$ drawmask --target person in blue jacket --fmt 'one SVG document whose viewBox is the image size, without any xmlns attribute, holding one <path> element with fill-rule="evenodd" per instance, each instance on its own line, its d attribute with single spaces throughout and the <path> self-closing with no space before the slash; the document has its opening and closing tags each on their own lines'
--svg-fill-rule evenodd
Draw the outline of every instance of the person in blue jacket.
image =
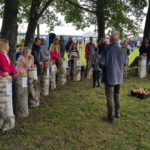
<svg viewBox="0 0 150 150">
<path fill-rule="evenodd" d="M 101 57 L 99 61 L 99 67 L 103 70 L 103 74 L 102 81 L 105 85 L 105 92 L 107 100 L 108 114 L 106 118 L 105 119 L 110 122 L 113 123 L 115 123 L 115 118 L 120 118 L 120 91 L 121 85 L 123 81 L 123 67 L 127 65 L 128 61 L 127 59 L 127 55 L 126 51 L 118 46 L 118 44 L 119 36 L 116 34 L 112 34 L 110 38 L 110 45 L 102 52 Z"/>
<path fill-rule="evenodd" d="M 23 46 L 18 47 L 19 50 L 16 54 L 16 62 L 21 54 L 22 55 L 23 50 Z"/>
</svg>

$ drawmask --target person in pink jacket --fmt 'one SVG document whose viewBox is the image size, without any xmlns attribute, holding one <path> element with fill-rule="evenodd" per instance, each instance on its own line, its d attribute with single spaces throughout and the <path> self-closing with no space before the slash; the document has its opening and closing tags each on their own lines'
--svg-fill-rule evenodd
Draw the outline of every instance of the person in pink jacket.
<svg viewBox="0 0 150 150">
<path fill-rule="evenodd" d="M 61 59 L 60 48 L 59 42 L 57 38 L 55 38 L 53 43 L 51 44 L 50 51 L 51 55 L 50 53 L 50 60 L 55 62 L 58 69 L 58 59 Z M 57 82 L 58 74 L 58 73 L 56 73 L 56 80 Z"/>
<path fill-rule="evenodd" d="M 31 67 L 34 63 L 34 58 L 32 54 L 31 56 L 31 49 L 27 48 L 29 47 L 24 47 L 23 50 L 23 55 L 20 55 L 18 59 L 16 69 L 18 72 L 21 71 L 25 71 L 26 75 L 27 73 L 28 68 L 32 68 Z"/>
<path fill-rule="evenodd" d="M 4 75 L 3 74 L 3 73 L 8 72 L 9 75 L 13 75 L 18 74 L 18 72 L 13 65 L 10 59 L 8 54 L 7 54 L 9 50 L 9 44 L 7 40 L 1 39 L 0 40 L 0 76 Z"/>
</svg>

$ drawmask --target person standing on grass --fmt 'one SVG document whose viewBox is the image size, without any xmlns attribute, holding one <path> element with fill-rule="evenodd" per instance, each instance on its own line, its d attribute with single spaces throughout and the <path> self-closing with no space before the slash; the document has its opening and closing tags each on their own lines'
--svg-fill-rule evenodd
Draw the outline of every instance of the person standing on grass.
<svg viewBox="0 0 150 150">
<path fill-rule="evenodd" d="M 66 47 L 66 48 L 67 53 L 70 49 L 70 47 L 73 42 L 72 37 L 69 37 L 68 40 Z"/>
<path fill-rule="evenodd" d="M 41 42 L 40 49 L 42 57 L 42 60 L 40 61 L 45 62 L 50 62 L 49 55 L 50 57 L 50 52 L 49 51 L 45 45 L 46 45 L 46 42 L 44 38 L 41 38 Z"/>
<path fill-rule="evenodd" d="M 66 50 L 64 38 L 61 34 L 59 42 L 60 46 L 60 49 L 61 57 L 64 58 L 65 50 Z"/>
<path fill-rule="evenodd" d="M 40 49 L 42 48 L 40 48 L 41 40 L 41 39 L 37 37 L 36 37 L 34 41 L 31 54 L 34 56 L 34 64 L 36 64 L 37 68 L 37 74 L 39 78 L 40 72 L 40 65 L 41 65 L 44 63 L 40 60 L 42 60 L 42 57 Z"/>
<path fill-rule="evenodd" d="M 72 37 L 69 37 L 68 40 L 66 47 L 66 48 L 67 54 L 70 49 L 70 47 L 73 42 Z M 68 62 L 68 66 L 70 67 L 70 59 Z"/>
<path fill-rule="evenodd" d="M 147 53 L 147 71 L 148 69 L 148 68 L 150 60 L 150 38 L 148 37 L 149 38 L 145 38 L 145 44 L 142 44 L 139 50 L 140 54 L 140 56 L 145 53 L 146 55 Z"/>
<path fill-rule="evenodd" d="M 127 65 L 127 55 L 125 50 L 119 47 L 118 46 L 119 36 L 116 34 L 112 34 L 110 38 L 110 46 L 105 49 L 102 53 L 101 57 L 99 61 L 99 66 L 102 70 L 103 68 L 103 75 L 102 82 L 105 83 L 105 92 L 107 100 L 108 116 L 105 118 L 104 119 L 112 123 L 115 123 L 115 117 L 118 118 L 120 118 L 120 88 L 123 81 L 123 67 Z"/>
<path fill-rule="evenodd" d="M 56 37 L 51 45 L 50 50 L 51 54 L 50 57 L 50 61 L 51 60 L 55 62 L 57 67 L 56 80 L 57 82 L 58 78 L 58 59 L 61 59 L 60 48 L 59 42 L 57 38 Z"/>
<path fill-rule="evenodd" d="M 83 50 L 82 49 L 82 39 L 79 39 L 79 49 Z"/>
<path fill-rule="evenodd" d="M 137 45 L 138 49 L 140 46 L 140 40 L 138 38 Z"/>
<path fill-rule="evenodd" d="M 106 47 L 106 43 L 105 38 L 101 38 L 101 41 L 100 41 L 98 46 L 99 50 L 99 54 L 103 53 L 102 52 Z"/>
<path fill-rule="evenodd" d="M 79 51 L 77 49 L 77 45 L 74 43 L 72 43 L 70 47 L 70 50 L 68 51 L 68 55 L 70 62 L 70 75 L 69 80 L 73 80 L 74 78 L 74 71 L 73 73 L 74 69 L 74 58 L 79 58 L 80 56 L 79 55 Z"/>
<path fill-rule="evenodd" d="M 122 44 L 122 48 L 126 51 L 128 57 L 130 55 L 130 51 L 127 46 L 126 42 L 123 42 Z"/>
<path fill-rule="evenodd" d="M 99 79 L 100 70 L 101 70 L 98 64 L 100 58 L 100 54 L 99 53 L 98 54 L 99 50 L 98 48 L 94 48 L 94 54 L 92 58 L 92 62 L 93 74 L 93 87 L 91 88 L 96 88 L 96 82 L 97 80 L 98 82 L 98 86 L 97 87 L 100 87 L 100 77 Z"/>
<path fill-rule="evenodd" d="M 85 54 L 86 64 L 85 77 L 86 79 L 88 72 L 88 67 L 89 57 L 90 55 L 94 55 L 94 51 L 95 45 L 93 42 L 93 37 L 91 37 L 89 38 L 90 42 L 86 44 L 85 49 Z"/>
</svg>

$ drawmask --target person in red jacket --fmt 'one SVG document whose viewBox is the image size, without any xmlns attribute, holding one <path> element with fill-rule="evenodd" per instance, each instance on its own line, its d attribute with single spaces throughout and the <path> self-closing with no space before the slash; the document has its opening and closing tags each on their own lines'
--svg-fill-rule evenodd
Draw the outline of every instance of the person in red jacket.
<svg viewBox="0 0 150 150">
<path fill-rule="evenodd" d="M 0 76 L 4 75 L 2 74 L 6 72 L 10 75 L 14 75 L 19 73 L 18 72 L 15 68 L 10 59 L 8 54 L 9 48 L 9 43 L 8 41 L 4 39 L 0 39 Z"/>
<path fill-rule="evenodd" d="M 85 49 L 85 54 L 86 64 L 85 77 L 86 79 L 88 72 L 88 65 L 89 59 L 89 55 L 94 55 L 94 51 L 95 45 L 93 42 L 93 37 L 91 37 L 89 38 L 90 42 L 86 44 Z"/>
</svg>

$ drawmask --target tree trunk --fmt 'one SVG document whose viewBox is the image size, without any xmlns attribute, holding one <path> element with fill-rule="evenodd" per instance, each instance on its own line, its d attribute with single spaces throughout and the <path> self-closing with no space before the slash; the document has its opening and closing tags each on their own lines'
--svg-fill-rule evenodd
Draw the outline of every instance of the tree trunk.
<svg viewBox="0 0 150 150">
<path fill-rule="evenodd" d="M 27 117 L 29 115 L 28 104 L 28 88 L 26 85 L 24 88 L 23 81 L 24 80 L 28 81 L 27 80 L 27 76 L 26 74 L 24 75 L 14 75 L 13 78 L 13 101 L 14 111 L 15 115 L 18 119 Z M 27 82 L 26 83 L 27 85 Z"/>
<path fill-rule="evenodd" d="M 74 71 L 73 69 L 74 73 L 74 79 L 72 80 L 76 81 L 80 81 L 81 80 L 81 62 L 80 58 L 74 58 Z M 80 63 L 78 63 L 79 61 Z"/>
<path fill-rule="evenodd" d="M 27 47 L 32 48 L 32 46 L 34 38 L 35 31 L 37 23 L 38 20 L 32 20 L 34 21 L 30 21 L 28 25 L 28 28 L 26 34 L 25 42 L 24 46 Z"/>
<path fill-rule="evenodd" d="M 38 20 L 42 15 L 46 9 L 53 1 L 54 0 L 48 0 L 44 7 L 43 8 L 40 13 L 36 11 L 38 10 L 36 9 L 39 9 L 42 2 L 42 0 L 33 0 L 32 3 L 30 11 L 30 18 L 27 31 L 26 33 L 25 44 L 26 47 L 32 48 L 32 44 L 34 39 L 35 30 L 37 25 Z"/>
<path fill-rule="evenodd" d="M 17 22 L 18 6 L 19 0 L 5 0 L 4 12 L 3 19 L 2 27 L 1 32 L 1 39 L 5 39 L 9 41 L 9 45 L 10 47 L 9 52 L 9 56 L 13 64 L 15 64 L 16 58 L 16 51 L 17 37 L 17 33 L 18 27 Z"/>
<path fill-rule="evenodd" d="M 0 77 L 0 129 L 2 129 L 4 131 L 11 129 L 15 127 L 15 117 L 13 112 L 12 97 L 12 93 L 8 93 L 7 90 L 8 83 L 9 84 L 11 84 L 9 87 L 11 88 L 12 91 L 12 79 L 12 78 L 13 77 L 9 76 L 4 78 L 2 77 Z"/>
<path fill-rule="evenodd" d="M 97 0 L 97 15 L 96 13 L 97 18 L 98 32 L 98 40 L 99 42 L 101 38 L 104 37 L 105 37 L 105 26 L 104 15 L 104 11 L 103 0 Z"/>
<path fill-rule="evenodd" d="M 147 14 L 145 26 L 144 33 L 144 37 L 143 41 L 145 41 L 145 38 L 150 37 L 150 4 L 149 2 L 149 6 Z"/>
<path fill-rule="evenodd" d="M 33 0 L 32 3 L 30 11 L 30 18 L 27 31 L 26 34 L 25 42 L 24 46 L 27 47 L 32 48 L 32 46 L 34 38 L 35 31 L 37 23 L 39 18 L 37 10 L 37 8 L 39 9 L 41 2 L 41 0 Z"/>
<path fill-rule="evenodd" d="M 67 64 L 66 60 L 62 59 L 59 59 L 58 62 L 58 83 L 59 85 L 63 85 L 66 84 L 66 80 L 67 82 L 66 77 L 66 68 Z"/>
</svg>

